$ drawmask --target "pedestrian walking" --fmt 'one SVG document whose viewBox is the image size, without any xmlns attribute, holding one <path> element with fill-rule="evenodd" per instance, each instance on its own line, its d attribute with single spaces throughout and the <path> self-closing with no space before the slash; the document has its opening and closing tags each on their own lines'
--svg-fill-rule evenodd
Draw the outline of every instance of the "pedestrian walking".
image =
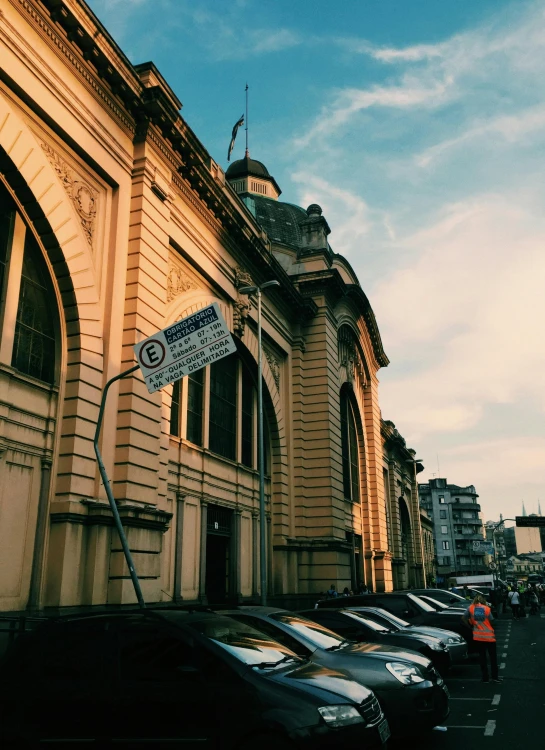
<svg viewBox="0 0 545 750">
<path fill-rule="evenodd" d="M 509 595 L 509 603 L 512 610 L 513 618 L 515 620 L 520 620 L 520 593 L 516 590 L 512 590 Z"/>
<path fill-rule="evenodd" d="M 495 630 L 492 624 L 494 620 L 491 610 L 486 603 L 486 599 L 483 596 L 479 595 L 474 598 L 473 602 L 467 609 L 462 618 L 463 622 L 468 626 L 472 628 L 473 634 L 473 639 L 478 651 L 482 676 L 482 682 L 488 683 L 490 681 L 488 672 L 487 657 L 487 653 L 490 660 L 490 667 L 492 682 L 500 683 L 504 680 L 498 676 L 498 669 Z"/>
</svg>

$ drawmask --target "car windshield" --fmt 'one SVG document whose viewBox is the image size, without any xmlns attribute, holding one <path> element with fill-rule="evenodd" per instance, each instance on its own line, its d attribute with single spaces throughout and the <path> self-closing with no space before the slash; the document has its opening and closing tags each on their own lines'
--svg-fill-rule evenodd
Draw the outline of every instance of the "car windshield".
<svg viewBox="0 0 545 750">
<path fill-rule="evenodd" d="M 300 616 L 288 613 L 275 613 L 271 615 L 272 619 L 290 626 L 298 633 L 305 637 L 318 648 L 329 649 L 342 646 L 341 645 L 347 641 L 334 632 L 319 624 Z"/>
<path fill-rule="evenodd" d="M 435 612 L 434 608 L 428 603 L 420 598 L 412 594 L 407 594 L 408 598 L 422 611 L 429 612 Z"/>
<path fill-rule="evenodd" d="M 380 622 L 384 622 L 387 627 L 393 626 L 401 629 L 409 626 L 410 624 L 406 621 L 380 608 L 377 608 L 371 612 L 361 613 L 371 618 L 376 618 Z"/>
<path fill-rule="evenodd" d="M 362 623 L 371 629 L 376 632 L 387 633 L 391 630 L 385 625 L 375 621 L 370 618 L 364 613 L 357 612 L 353 611 L 346 611 L 344 614 Z"/>
<path fill-rule="evenodd" d="M 426 596 L 421 596 L 422 599 L 437 611 L 448 609 L 448 606 L 432 597 Z"/>
<path fill-rule="evenodd" d="M 254 666 L 264 664 L 271 666 L 290 660 L 301 661 L 299 657 L 286 647 L 250 626 L 227 617 L 210 618 L 191 621 L 188 626 L 212 640 L 245 664 Z"/>
</svg>

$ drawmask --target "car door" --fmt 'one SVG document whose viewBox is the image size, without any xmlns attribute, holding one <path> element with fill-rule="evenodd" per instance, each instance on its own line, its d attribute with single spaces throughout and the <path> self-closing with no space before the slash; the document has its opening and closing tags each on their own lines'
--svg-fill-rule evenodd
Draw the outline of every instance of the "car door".
<svg viewBox="0 0 545 750">
<path fill-rule="evenodd" d="M 124 714 L 121 746 L 149 748 L 180 746 L 189 749 L 207 747 L 229 748 L 241 730 L 241 706 L 247 705 L 248 723 L 255 718 L 255 698 L 251 696 L 244 681 L 229 663 L 204 645 L 188 631 L 173 626 L 160 620 L 137 615 L 116 620 L 113 624 L 118 638 L 118 710 Z"/>
<path fill-rule="evenodd" d="M 108 711 L 111 694 L 111 669 L 113 645 L 99 617 L 51 624 L 33 634 L 20 644 L 3 677 L 9 685 L 9 700 L 4 705 L 6 712 L 2 724 L 7 723 L 13 727 L 17 736 L 54 746 L 58 743 L 71 746 L 86 745 L 91 741 L 100 742 L 110 736 L 110 725 Z"/>
</svg>

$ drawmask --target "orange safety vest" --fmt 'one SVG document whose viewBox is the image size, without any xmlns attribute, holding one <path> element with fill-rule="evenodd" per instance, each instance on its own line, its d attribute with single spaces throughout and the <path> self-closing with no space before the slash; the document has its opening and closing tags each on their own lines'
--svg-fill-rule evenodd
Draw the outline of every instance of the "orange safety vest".
<svg viewBox="0 0 545 750">
<path fill-rule="evenodd" d="M 475 641 L 496 642 L 494 630 L 489 619 L 491 612 L 490 608 L 485 605 L 479 605 L 471 604 L 469 608 L 469 621 L 473 629 L 473 638 Z"/>
</svg>

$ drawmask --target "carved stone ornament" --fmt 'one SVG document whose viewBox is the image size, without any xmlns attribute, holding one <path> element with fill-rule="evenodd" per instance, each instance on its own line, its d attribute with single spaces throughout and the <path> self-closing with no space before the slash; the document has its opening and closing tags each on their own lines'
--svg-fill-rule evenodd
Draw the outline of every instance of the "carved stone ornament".
<svg viewBox="0 0 545 750">
<path fill-rule="evenodd" d="M 361 380 L 363 385 L 366 385 L 365 369 L 363 363 L 357 344 L 352 333 L 345 329 L 340 331 L 338 343 L 339 355 L 339 361 L 341 366 L 346 368 L 348 382 L 353 383 L 357 376 Z"/>
<path fill-rule="evenodd" d="M 280 389 L 280 366 L 278 361 L 272 353 L 265 351 L 265 355 L 271 371 L 276 387 L 278 393 Z"/>
<path fill-rule="evenodd" d="M 167 280 L 167 301 L 169 302 L 181 294 L 189 290 L 199 288 L 195 281 L 190 278 L 179 266 L 173 264 L 169 264 L 169 268 Z"/>
<path fill-rule="evenodd" d="M 243 338 L 245 330 L 246 322 L 249 313 L 251 309 L 251 303 L 248 295 L 239 293 L 238 289 L 245 286 L 254 286 L 253 281 L 249 273 L 239 266 L 235 270 L 235 286 L 237 290 L 237 299 L 234 303 L 233 308 L 233 328 L 234 332 L 239 338 Z"/>
<path fill-rule="evenodd" d="M 70 198 L 78 215 L 89 245 L 92 247 L 97 211 L 98 193 L 91 185 L 80 178 L 74 171 L 49 144 L 42 142 L 41 145 L 48 159 L 55 170 L 66 192 Z"/>
</svg>

